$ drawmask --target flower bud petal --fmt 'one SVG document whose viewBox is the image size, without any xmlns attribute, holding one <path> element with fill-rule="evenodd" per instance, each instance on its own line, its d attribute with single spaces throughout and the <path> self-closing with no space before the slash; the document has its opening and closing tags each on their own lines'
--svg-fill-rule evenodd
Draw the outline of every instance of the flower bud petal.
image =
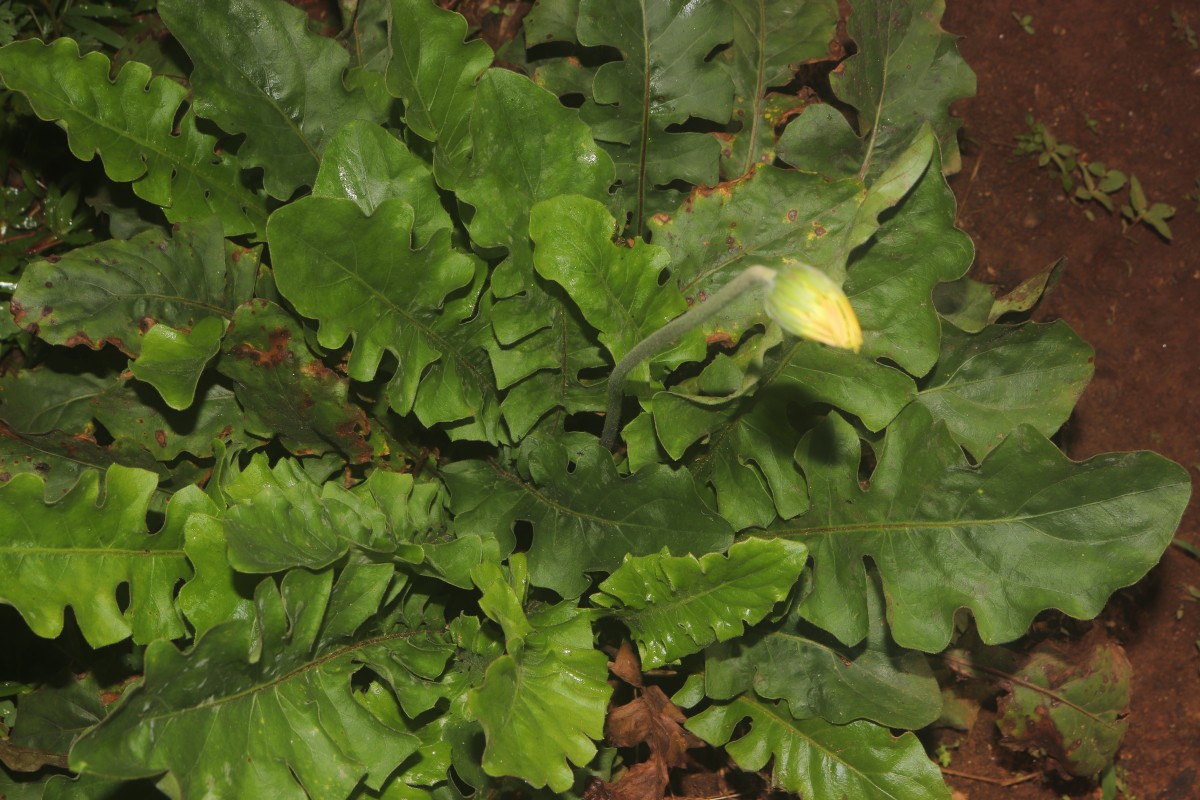
<svg viewBox="0 0 1200 800">
<path fill-rule="evenodd" d="M 766 301 L 766 311 L 785 331 L 802 338 L 858 352 L 862 346 L 863 338 L 858 320 L 842 288 L 824 273 L 809 265 L 797 263 L 786 266 L 778 272 Z"/>
</svg>

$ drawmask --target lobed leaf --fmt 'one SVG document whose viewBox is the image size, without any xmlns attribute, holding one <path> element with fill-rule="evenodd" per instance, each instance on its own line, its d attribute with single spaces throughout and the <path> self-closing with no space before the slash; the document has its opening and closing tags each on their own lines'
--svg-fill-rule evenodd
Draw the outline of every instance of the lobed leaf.
<svg viewBox="0 0 1200 800">
<path fill-rule="evenodd" d="M 153 325 L 144 335 L 141 354 L 129 367 L 135 377 L 154 386 L 168 406 L 176 410 L 183 410 L 192 405 L 201 373 L 220 348 L 226 325 L 220 317 L 205 317 L 190 330 L 181 330 L 162 323 Z"/>
<path fill-rule="evenodd" d="M 114 465 L 106 471 L 102 494 L 99 472 L 83 472 L 75 486 L 62 498 L 46 503 L 44 482 L 35 475 L 19 474 L 0 488 L 0 516 L 9 521 L 0 537 L 0 568 L 8 577 L 0 588 L 0 600 L 16 608 L 35 634 L 52 639 L 62 633 L 64 608 L 70 605 L 83 636 L 92 647 L 103 647 L 131 636 L 139 643 L 182 635 L 185 629 L 173 603 L 174 585 L 190 573 L 182 548 L 182 529 L 172 520 L 154 536 L 147 528 L 146 515 L 157 481 L 155 474 Z M 129 606 L 122 612 L 115 594 L 120 583 L 129 585 Z"/>
<path fill-rule="evenodd" d="M 700 650 L 714 642 L 722 642 L 742 635 L 745 624 L 755 625 L 790 593 L 807 561 L 807 549 L 782 540 L 750 539 L 735 542 L 726 554 L 710 553 L 698 559 L 693 555 L 674 557 L 665 551 L 644 557 L 628 557 L 599 587 L 601 593 L 591 596 L 592 603 L 610 609 L 610 613 L 626 625 L 638 645 L 643 669 L 653 669 Z"/>
<path fill-rule="evenodd" d="M 954 437 L 977 459 L 981 459 L 1010 432 L 1024 423 L 1051 437 L 1066 420 L 1093 373 L 1093 351 L 1063 321 L 1044 325 L 1028 324 L 1014 327 L 990 325 L 973 336 L 949 327 L 943 332 L 942 353 L 933 371 L 923 381 L 917 401 L 928 408 L 935 419 L 943 420 Z"/>
<path fill-rule="evenodd" d="M 42 434 L 54 431 L 82 432 L 92 420 L 91 400 L 111 385 L 112 378 L 87 372 L 77 373 L 62 372 L 46 366 L 10 372 L 0 377 L 0 419 L 14 430 L 24 434 Z"/>
<path fill-rule="evenodd" d="M 160 0 L 157 10 L 170 31 L 183 47 L 194 66 L 189 78 L 194 97 L 194 110 L 229 133 L 245 135 L 238 148 L 238 159 L 247 167 L 262 167 L 265 191 L 282 200 L 288 200 L 299 187 L 312 185 L 323 149 L 339 126 L 349 119 L 368 119 L 375 116 L 363 92 L 347 90 L 342 80 L 350 57 L 335 41 L 308 30 L 306 13 L 279 0 L 214 0 L 200 5 L 189 0 Z"/>
<path fill-rule="evenodd" d="M 40 119 L 58 122 L 67 132 L 70 149 L 77 158 L 87 162 L 99 153 L 109 179 L 131 183 L 136 195 L 161 207 L 172 222 L 196 221 L 217 215 L 228 235 L 249 233 L 262 236 L 267 215 L 263 198 L 246 188 L 241 179 L 237 159 L 217 151 L 217 138 L 200 130 L 191 109 L 181 117 L 178 136 L 173 134 L 176 118 L 188 90 L 166 77 L 153 77 L 150 67 L 135 61 L 127 62 L 112 81 L 110 59 L 95 51 L 82 56 L 75 41 L 63 37 L 47 45 L 35 40 L 16 41 L 0 49 L 0 77 L 9 89 L 23 93 Z"/>
<path fill-rule="evenodd" d="M 1038 612 L 1053 607 L 1079 618 L 1095 617 L 1112 591 L 1135 582 L 1156 563 L 1169 542 L 1190 493 L 1190 483 L 1180 467 L 1150 452 L 1102 455 L 1081 463 L 1071 462 L 1044 437 L 1026 425 L 1013 432 L 976 467 L 971 467 L 943 424 L 934 421 L 925 407 L 913 404 L 888 428 L 868 489 L 859 488 L 859 441 L 851 426 L 834 415 L 804 438 L 796 454 L 805 471 L 814 505 L 806 515 L 774 527 L 772 533 L 806 542 L 815 561 L 813 591 L 799 607 L 803 616 L 851 645 L 867 635 L 865 557 L 870 557 L 879 570 L 888 600 L 888 617 L 897 643 L 935 653 L 949 642 L 957 609 L 971 609 L 984 642 L 1008 641 L 1022 635 Z"/>
<path fill-rule="evenodd" d="M 394 576 L 388 564 L 346 568 L 335 585 L 331 572 L 288 572 L 279 588 L 267 579 L 255 590 L 255 619 L 231 622 L 209 629 L 190 651 L 181 653 L 168 640 L 153 641 L 145 652 L 145 677 L 102 722 L 78 741 L 70 754 L 72 770 L 123 779 L 157 776 L 177 796 L 217 795 L 231 797 L 265 794 L 277 798 L 346 797 L 360 781 L 375 788 L 417 748 L 417 737 L 381 722 L 355 699 L 350 680 L 361 662 L 380 662 L 395 670 L 406 669 L 406 638 L 421 636 L 408 630 L 372 631 L 370 618 Z"/>
<path fill-rule="evenodd" d="M 578 597 L 589 586 L 584 572 L 612 572 L 626 554 L 647 555 L 667 548 L 674 553 L 702 553 L 726 549 L 733 535 L 727 522 L 706 508 L 689 475 L 660 466 L 646 468 L 627 478 L 619 477 L 610 454 L 595 445 L 570 453 L 558 442 L 540 445 L 529 457 L 529 480 L 493 462 L 466 460 L 446 465 L 443 474 L 451 493 L 455 533 L 497 537 L 502 555 L 511 552 L 516 544 L 512 528 L 519 520 L 533 523 L 533 542 L 527 554 L 532 584 L 549 588 L 566 597 Z"/>
<path fill-rule="evenodd" d="M 885 727 L 862 721 L 837 726 L 818 718 L 799 720 L 787 712 L 785 704 L 764 702 L 747 693 L 729 702 L 714 705 L 689 720 L 686 727 L 714 746 L 723 746 L 744 771 L 762 770 L 773 757 L 772 783 L 788 791 L 815 798 L 850 797 L 866 800 L 949 800 L 950 794 L 937 767 L 928 759 L 919 740 L 911 731 L 894 738 Z M 737 726 L 749 718 L 750 731 L 730 742 Z"/>
</svg>

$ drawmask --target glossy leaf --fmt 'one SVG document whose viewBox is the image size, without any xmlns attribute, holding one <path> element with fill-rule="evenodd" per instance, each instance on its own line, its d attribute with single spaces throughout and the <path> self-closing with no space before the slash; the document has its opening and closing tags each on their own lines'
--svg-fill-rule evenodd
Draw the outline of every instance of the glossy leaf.
<svg viewBox="0 0 1200 800">
<path fill-rule="evenodd" d="M 790 83 L 799 65 L 826 57 L 830 43 L 834 40 L 839 14 L 836 0 L 798 1 L 794 0 L 729 0 L 733 21 L 733 43 L 718 58 L 734 83 L 734 103 L 732 119 L 742 127 L 725 141 L 722 156 L 722 173 L 727 179 L 745 175 L 755 164 L 772 162 L 774 156 L 775 128 L 781 121 L 780 111 L 800 105 L 795 97 L 769 94 L 772 88 L 780 88 Z"/>
<path fill-rule="evenodd" d="M 781 540 L 745 539 L 734 544 L 726 554 L 710 553 L 698 558 L 692 555 L 675 557 L 665 552 L 643 557 L 630 557 L 599 586 L 601 593 L 591 596 L 592 603 L 606 608 L 627 627 L 639 647 L 642 669 L 653 669 L 700 650 L 713 642 L 725 641 L 742 635 L 745 625 L 756 624 L 790 593 L 807 561 L 806 548 Z"/>
<path fill-rule="evenodd" d="M 813 505 L 806 515 L 772 528 L 774 534 L 806 542 L 815 561 L 813 590 L 800 607 L 803 616 L 852 645 L 868 634 L 864 558 L 870 556 L 882 577 L 893 635 L 900 645 L 936 653 L 947 645 L 958 608 L 970 608 L 985 643 L 1016 639 L 1042 609 L 1056 608 L 1081 619 L 1096 616 L 1112 591 L 1135 582 L 1159 559 L 1187 502 L 1191 484 L 1182 468 L 1152 453 L 1113 453 L 1075 464 L 1031 427 L 1020 427 L 973 469 L 942 423 L 935 423 L 924 406 L 912 405 L 889 427 L 867 490 L 859 488 L 860 445 L 854 429 L 835 415 L 804 438 L 796 452 L 808 479 Z"/>
<path fill-rule="evenodd" d="M 500 540 L 502 553 L 511 552 L 516 542 L 511 528 L 520 520 L 533 524 L 533 543 L 528 552 L 531 583 L 553 589 L 565 597 L 576 597 L 588 587 L 584 572 L 612 572 L 626 554 L 647 555 L 668 548 L 671 553 L 702 553 L 724 549 L 733 541 L 730 526 L 705 506 L 689 475 L 660 466 L 647 468 L 625 479 L 618 475 L 610 454 L 594 445 L 569 454 L 561 444 L 551 443 L 538 448 L 529 457 L 530 480 L 494 462 L 467 460 L 447 465 L 443 473 L 451 491 L 456 533 L 493 535 Z"/>
<path fill-rule="evenodd" d="M 361 781 L 376 787 L 417 747 L 416 737 L 382 723 L 354 699 L 350 682 L 361 661 L 383 661 L 402 654 L 404 631 L 375 636 L 362 609 L 339 616 L 352 592 L 379 600 L 392 577 L 387 565 L 352 568 L 334 585 L 331 573 L 290 572 L 277 590 L 272 580 L 262 582 L 255 593 L 255 619 L 224 624 L 208 631 L 190 651 L 181 653 L 169 641 L 157 640 L 146 649 L 144 679 L 102 723 L 79 740 L 71 752 L 71 769 L 128 779 L 158 775 L 181 797 L 211 793 L 230 797 L 266 793 L 277 798 L 344 797 Z"/>
<path fill-rule="evenodd" d="M 372 449 L 366 440 L 370 425 L 362 408 L 349 400 L 349 380 L 326 366 L 305 344 L 303 328 L 279 307 L 265 300 L 253 300 L 237 309 L 224 342 L 224 352 L 217 368 L 234 381 L 234 393 L 244 413 L 244 424 L 248 432 L 265 439 L 278 436 L 281 444 L 297 455 L 339 452 L 356 464 L 371 459 Z"/>
<path fill-rule="evenodd" d="M 193 576 L 179 589 L 177 604 L 197 636 L 221 624 L 237 620 L 251 620 L 254 614 L 254 606 L 244 583 L 239 581 L 227 555 L 228 543 L 225 527 L 219 518 L 222 512 L 197 486 L 188 486 L 171 497 L 171 506 L 183 518 L 184 551 L 193 569 Z"/>
<path fill-rule="evenodd" d="M 220 348 L 222 336 L 225 332 L 225 322 L 219 317 L 206 317 L 189 330 L 180 330 L 162 323 L 152 326 L 143 337 L 141 354 L 129 367 L 135 377 L 154 386 L 167 404 L 175 410 L 184 410 L 192 404 L 201 373 Z"/>
<path fill-rule="evenodd" d="M 43 434 L 55 430 L 80 433 L 92 420 L 91 400 L 112 384 L 112 378 L 85 372 L 79 373 L 60 372 L 48 367 L 14 371 L 0 377 L 0 418 L 14 430 L 24 434 Z"/>
<path fill-rule="evenodd" d="M 273 215 L 268 230 L 278 288 L 302 315 L 319 320 L 318 342 L 331 350 L 342 346 L 352 334 L 354 341 L 346 371 L 351 380 L 373 380 L 386 351 L 395 355 L 399 363 L 388 385 L 388 404 L 403 415 L 413 411 L 425 425 L 474 419 L 486 425 L 496 415 L 494 382 L 486 361 L 461 338 L 460 324 L 472 314 L 475 294 L 465 294 L 465 302 L 448 303 L 448 297 L 457 292 L 474 292 L 475 262 L 450 248 L 448 232 L 439 231 L 423 249 L 411 249 L 414 215 L 412 207 L 399 198 L 388 199 L 368 218 L 352 200 L 308 197 L 284 207 Z"/>
<path fill-rule="evenodd" d="M 242 165 L 263 168 L 263 183 L 269 195 L 288 200 L 297 188 L 313 183 L 322 151 L 341 123 L 374 116 L 364 93 L 347 90 L 342 79 L 350 57 L 335 41 L 308 30 L 306 15 L 299 9 L 276 0 L 213 0 L 202 5 L 185 0 L 161 0 L 156 9 L 194 65 L 190 77 L 195 112 L 230 133 L 246 136 L 237 151 Z"/>
<path fill-rule="evenodd" d="M 948 327 L 943 334 L 942 353 L 935 368 L 922 384 L 918 400 L 937 419 L 943 420 L 954 437 L 979 459 L 1001 442 L 1009 432 L 1026 423 L 1046 436 L 1052 436 L 1066 420 L 1093 373 L 1093 350 L 1074 333 L 1064 321 L 1044 325 L 1030 324 L 1014 327 L 991 325 L 973 336 Z"/>
<path fill-rule="evenodd" d="M 891 728 L 920 729 L 936 721 L 942 704 L 938 684 L 923 654 L 900 648 L 893 643 L 884 616 L 884 596 L 877 576 L 873 576 L 866 596 L 870 628 L 866 639 L 853 647 L 846 647 L 793 612 L 779 622 L 757 628 L 745 637 L 707 649 L 704 675 L 706 694 L 715 699 L 730 699 L 752 690 L 758 697 L 785 700 L 793 715 L 803 718 L 816 716 L 839 725 L 863 718 Z"/>
<path fill-rule="evenodd" d="M 168 239 L 158 230 L 148 231 L 125 241 L 109 240 L 74 250 L 58 259 L 33 262 L 25 271 L 12 300 L 16 321 L 48 343 L 72 346 L 84 345 L 97 349 L 108 342 L 132 357 L 140 354 L 143 334 L 158 321 L 177 329 L 190 330 L 209 316 L 229 317 L 235 307 L 249 297 L 250 284 L 241 273 L 256 267 L 251 258 L 227 261 L 220 224 L 214 219 L 180 228 Z"/>
<path fill-rule="evenodd" d="M 94 648 L 114 643 L 131 636 L 141 644 L 161 637 L 170 639 L 185 632 L 172 600 L 175 584 L 190 574 L 182 549 L 182 531 L 173 525 L 153 536 L 147 528 L 146 513 L 158 479 L 151 473 L 112 465 L 104 476 L 102 502 L 100 473 L 85 472 L 71 491 L 51 504 L 44 500 L 45 487 L 41 479 L 30 474 L 17 475 L 0 489 L 0 513 L 10 522 L 0 536 L 0 568 L 8 576 L 0 590 L 0 599 L 16 608 L 36 635 L 52 639 L 62 633 L 64 608 L 70 606 L 85 638 Z M 129 585 L 129 606 L 122 612 L 115 597 L 118 584 Z"/>
<path fill-rule="evenodd" d="M 168 477 L 168 470 L 144 449 L 131 442 L 116 442 L 102 447 L 89 433 L 70 433 L 54 431 L 46 434 L 25 434 L 15 431 L 7 425 L 0 424 L 0 482 L 5 482 L 20 474 L 32 474 L 44 480 L 47 501 L 57 499 L 68 493 L 83 474 L 93 471 L 103 471 L 115 464 L 142 469 L 156 474 L 161 478 Z"/>
<path fill-rule="evenodd" d="M 689 720 L 686 727 L 712 745 L 723 746 L 744 771 L 762 770 L 773 757 L 771 776 L 773 785 L 812 798 L 852 797 L 864 800 L 949 800 L 950 794 L 937 767 L 928 759 L 919 740 L 910 731 L 895 739 L 886 728 L 864 721 L 837 726 L 818 718 L 799 720 L 787 712 L 785 703 L 768 703 L 746 694 L 726 703 L 716 704 Z M 736 726 L 749 718 L 750 731 L 731 742 Z"/>
<path fill-rule="evenodd" d="M 34 39 L 15 42 L 0 49 L 0 76 L 9 89 L 23 93 L 41 119 L 56 121 L 67 130 L 72 154 L 88 162 L 98 153 L 111 180 L 131 183 L 138 196 L 163 208 L 169 220 L 177 222 L 202 220 L 216 214 L 228 235 L 251 233 L 262 236 L 267 216 L 263 198 L 246 188 L 240 178 L 237 161 L 227 154 L 217 154 L 217 138 L 199 129 L 193 112 L 186 112 L 179 124 L 179 135 L 173 135 L 174 122 L 188 90 L 166 77 L 153 77 L 149 66 L 135 62 L 126 62 L 113 82 L 109 59 L 97 51 L 81 56 L 76 42 L 64 37 L 46 45 Z"/>
<path fill-rule="evenodd" d="M 158 393 L 148 384 L 133 379 L 116 382 L 93 399 L 94 416 L 114 438 L 126 446 L 135 445 L 148 452 L 158 461 L 171 461 L 184 452 L 204 458 L 212 454 L 214 439 L 242 439 L 242 415 L 233 392 L 208 379 L 202 384 L 193 403 L 185 411 L 176 411 L 167 406 Z"/>
<path fill-rule="evenodd" d="M 386 71 L 386 87 L 392 95 L 404 101 L 404 122 L 418 136 L 435 144 L 435 171 L 442 186 L 453 189 L 470 153 L 468 122 L 472 106 L 476 81 L 493 60 L 492 50 L 481 40 L 466 42 L 467 22 L 462 16 L 438 7 L 430 0 L 391 0 L 391 15 L 389 28 L 392 56 Z"/>
<path fill-rule="evenodd" d="M 671 126 L 681 125 L 693 117 L 721 124 L 729 121 L 734 87 L 722 68 L 705 60 L 715 47 L 729 40 L 730 12 L 721 0 L 667 0 L 651 3 L 644 0 L 580 0 L 576 40 L 585 47 L 611 46 L 621 52 L 622 60 L 605 63 L 597 69 L 592 83 L 591 104 L 584 107 L 583 116 L 616 163 L 619 186 L 615 201 L 618 212 L 632 214 L 631 229 L 640 235 L 646 219 L 654 213 L 676 207 L 682 195 L 666 187 L 674 181 L 705 185 L 717 183 L 719 143 L 707 134 L 671 131 Z"/>
</svg>

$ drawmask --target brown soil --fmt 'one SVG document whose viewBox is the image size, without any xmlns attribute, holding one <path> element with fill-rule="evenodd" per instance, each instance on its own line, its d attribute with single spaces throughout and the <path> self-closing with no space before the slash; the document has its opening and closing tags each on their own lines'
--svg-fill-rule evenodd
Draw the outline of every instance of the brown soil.
<svg viewBox="0 0 1200 800">
<path fill-rule="evenodd" d="M 978 248 L 972 276 L 1010 289 L 1063 255 L 1070 259 L 1065 276 L 1037 314 L 1037 319 L 1064 319 L 1096 348 L 1096 375 L 1059 439 L 1070 456 L 1080 460 L 1105 451 L 1153 449 L 1193 470 L 1200 469 L 1200 407 L 1192 393 L 1200 388 L 1200 363 L 1193 348 L 1200 328 L 1200 212 L 1186 195 L 1197 191 L 1200 164 L 1200 55 L 1172 26 L 1172 6 L 1200 32 L 1200 1 L 1137 3 L 1109 0 L 1067 3 L 949 0 L 943 27 L 963 37 L 959 49 L 978 76 L 978 97 L 955 105 L 964 122 L 964 166 L 950 182 L 960 202 L 960 224 Z M 1141 585 L 1117 594 L 1100 621 L 1126 648 L 1136 672 L 1129 730 L 1118 758 L 1130 794 L 1140 800 L 1194 800 L 1200 796 L 1200 609 L 1186 589 L 1200 586 L 1200 562 L 1174 546 Z M 1096 221 L 1088 221 L 1084 207 L 1069 202 L 1049 168 L 1039 169 L 1032 157 L 1013 157 L 1013 137 L 1027 130 L 1026 113 L 1045 124 L 1060 140 L 1084 149 L 1089 159 L 1137 175 L 1150 199 L 1177 206 L 1170 245 L 1144 225 L 1123 233 L 1119 219 L 1092 203 Z M 1038 769 L 1003 749 L 991 717 L 984 715 L 954 755 L 951 769 L 1003 782 Z M 1100 796 L 1094 785 L 1033 779 L 1007 787 L 951 776 L 947 780 L 963 800 L 1042 800 Z M 1200 545 L 1200 504 L 1193 502 L 1177 535 Z M 1032 15 L 1033 35 L 1023 32 L 1012 12 Z M 1096 131 L 1089 130 L 1084 115 L 1099 122 Z"/>
</svg>

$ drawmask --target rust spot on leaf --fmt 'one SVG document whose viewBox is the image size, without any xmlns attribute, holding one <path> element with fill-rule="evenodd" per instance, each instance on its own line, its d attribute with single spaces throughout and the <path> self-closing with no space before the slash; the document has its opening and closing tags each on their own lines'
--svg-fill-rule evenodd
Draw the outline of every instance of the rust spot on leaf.
<svg viewBox="0 0 1200 800">
<path fill-rule="evenodd" d="M 735 343 L 734 338 L 728 333 L 719 331 L 709 335 L 706 339 L 707 345 L 717 345 L 723 347 L 732 347 Z"/>
<path fill-rule="evenodd" d="M 153 317 L 145 316 L 138 321 L 137 325 L 140 331 L 144 334 L 158 322 Z"/>
<path fill-rule="evenodd" d="M 160 448 L 166 448 L 167 438 L 165 432 L 161 429 L 157 429 L 154 434 L 155 441 L 156 441 Z"/>
<path fill-rule="evenodd" d="M 252 359 L 255 366 L 278 367 L 287 357 L 288 353 L 287 346 L 292 334 L 288 329 L 280 327 L 270 332 L 268 336 L 268 349 L 260 350 L 247 343 L 242 343 L 231 348 L 230 354 L 235 357 Z"/>
<path fill-rule="evenodd" d="M 786 215 L 788 222 L 796 222 L 798 215 L 797 209 L 789 209 Z"/>
<path fill-rule="evenodd" d="M 74 347 L 82 345 L 94 350 L 99 350 L 107 344 L 111 344 L 123 353 L 131 357 L 135 355 L 132 351 L 127 348 L 120 337 L 113 336 L 107 337 L 97 340 L 93 340 L 83 331 L 79 331 L 66 339 L 63 344 L 68 347 Z"/>
<path fill-rule="evenodd" d="M 819 237 L 826 235 L 827 229 L 823 226 L 818 223 L 814 222 L 813 225 L 813 231 L 816 236 Z"/>
</svg>

